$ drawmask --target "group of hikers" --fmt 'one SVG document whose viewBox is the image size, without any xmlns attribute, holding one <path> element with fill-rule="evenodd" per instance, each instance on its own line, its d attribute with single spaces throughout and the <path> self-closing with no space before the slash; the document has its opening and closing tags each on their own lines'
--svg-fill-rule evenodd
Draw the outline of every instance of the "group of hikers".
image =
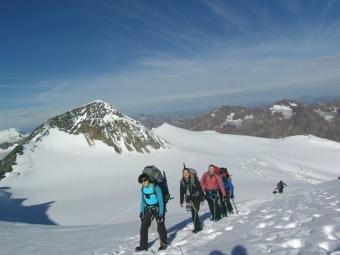
<svg viewBox="0 0 340 255">
<path fill-rule="evenodd" d="M 202 230 L 202 223 L 199 217 L 200 206 L 207 200 L 211 216 L 210 220 L 215 221 L 234 213 L 231 201 L 234 197 L 234 188 L 229 174 L 227 168 L 220 168 L 214 165 L 210 165 L 200 181 L 195 170 L 184 165 L 182 172 L 182 176 L 180 180 L 180 206 L 184 208 L 184 201 L 186 210 L 191 212 L 194 228 L 192 232 L 196 233 Z M 165 222 L 166 203 L 170 198 L 169 192 L 166 183 L 165 173 L 162 174 L 155 166 L 148 166 L 138 178 L 138 182 L 142 184 L 141 193 L 140 218 L 141 219 L 140 238 L 140 245 L 136 247 L 136 251 L 140 251 L 147 250 L 148 246 L 148 230 L 153 220 L 156 219 L 158 232 L 160 240 L 160 245 L 159 250 L 165 250 L 168 246 Z"/>
<path fill-rule="evenodd" d="M 234 207 L 238 214 L 234 201 L 234 187 L 232 183 L 231 177 L 227 169 L 213 165 L 209 165 L 208 169 L 199 180 L 196 170 L 187 167 L 183 164 L 182 175 L 180 179 L 180 206 L 184 208 L 184 202 L 186 210 L 191 212 L 194 228 L 192 232 L 196 233 L 202 230 L 202 223 L 199 217 L 199 211 L 205 200 L 207 200 L 211 216 L 210 220 L 216 222 L 222 218 L 234 213 Z M 148 250 L 148 230 L 154 219 L 156 219 L 157 225 L 157 231 L 159 235 L 160 243 L 159 250 L 166 250 L 168 245 L 167 238 L 167 233 L 165 225 L 165 221 L 166 205 L 167 201 L 171 199 L 167 184 L 165 173 L 162 174 L 161 171 L 154 166 L 148 166 L 144 168 L 143 172 L 138 178 L 138 182 L 142 185 L 141 189 L 140 218 L 141 222 L 140 233 L 140 244 L 134 250 L 139 251 Z M 273 193 L 282 193 L 285 186 L 287 186 L 281 179 Z"/>
</svg>

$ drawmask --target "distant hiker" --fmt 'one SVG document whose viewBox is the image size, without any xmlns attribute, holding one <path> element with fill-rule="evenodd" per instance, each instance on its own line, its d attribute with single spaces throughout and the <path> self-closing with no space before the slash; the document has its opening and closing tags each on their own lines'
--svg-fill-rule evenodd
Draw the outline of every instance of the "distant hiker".
<svg viewBox="0 0 340 255">
<path fill-rule="evenodd" d="M 277 185 L 276 190 L 277 188 L 278 193 L 283 193 L 283 191 L 284 187 L 288 186 L 281 180 L 280 181 Z"/>
<path fill-rule="evenodd" d="M 180 206 L 183 207 L 184 198 L 185 199 L 187 211 L 191 211 L 193 224 L 194 224 L 194 228 L 193 233 L 196 233 L 202 230 L 202 225 L 198 213 L 200 208 L 200 204 L 204 202 L 204 195 L 199 179 L 198 179 L 196 171 L 193 169 L 186 168 L 184 164 L 184 168 L 182 172 L 182 177 L 180 181 Z"/>
<path fill-rule="evenodd" d="M 221 168 L 221 176 L 224 186 L 226 192 L 226 196 L 224 200 L 221 204 L 222 210 L 222 214 L 225 214 L 222 216 L 227 216 L 227 213 L 232 214 L 233 212 L 233 208 L 230 199 L 233 199 L 234 197 L 234 187 L 232 183 L 232 181 L 227 169 L 225 168 Z"/>
<path fill-rule="evenodd" d="M 141 218 L 140 239 L 140 245 L 134 250 L 139 251 L 147 250 L 148 246 L 148 230 L 154 218 L 156 219 L 157 223 L 157 229 L 160 239 L 160 245 L 159 250 L 165 250 L 167 247 L 167 233 L 164 222 L 165 218 L 165 205 L 163 200 L 163 196 L 161 188 L 157 184 L 152 183 L 148 175 L 143 172 L 138 178 L 138 182 L 142 184 L 141 193 L 140 220 Z"/>
<path fill-rule="evenodd" d="M 219 196 L 220 198 L 219 190 L 221 193 L 223 198 L 225 198 L 226 194 L 224 186 L 220 176 L 216 174 L 215 173 L 215 167 L 214 165 L 210 165 L 207 172 L 204 173 L 201 179 L 201 185 L 203 190 L 205 194 L 206 199 L 208 202 L 209 207 L 211 215 L 211 220 L 216 221 L 220 219 L 221 219 L 221 209 L 219 205 Z"/>
</svg>

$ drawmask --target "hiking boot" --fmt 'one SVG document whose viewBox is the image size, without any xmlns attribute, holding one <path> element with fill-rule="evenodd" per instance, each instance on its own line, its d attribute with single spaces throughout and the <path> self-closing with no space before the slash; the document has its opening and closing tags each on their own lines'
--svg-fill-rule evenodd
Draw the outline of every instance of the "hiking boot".
<svg viewBox="0 0 340 255">
<path fill-rule="evenodd" d="M 162 250 L 166 250 L 168 246 L 169 245 L 163 244 L 159 247 L 159 249 L 157 250 L 161 251 Z"/>
<path fill-rule="evenodd" d="M 142 251 L 146 251 L 147 249 L 139 246 L 135 248 L 136 253 L 137 252 Z"/>
<path fill-rule="evenodd" d="M 214 221 L 216 222 L 222 219 L 220 218 L 216 218 Z"/>
<path fill-rule="evenodd" d="M 191 231 L 194 233 L 197 233 L 203 229 L 195 229 Z"/>
</svg>

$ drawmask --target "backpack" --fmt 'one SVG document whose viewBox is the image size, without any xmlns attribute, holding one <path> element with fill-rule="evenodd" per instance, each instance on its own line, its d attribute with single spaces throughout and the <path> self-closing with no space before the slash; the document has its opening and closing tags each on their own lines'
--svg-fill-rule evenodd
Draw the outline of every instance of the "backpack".
<svg viewBox="0 0 340 255">
<path fill-rule="evenodd" d="M 166 176 L 164 170 L 162 175 L 162 173 L 158 168 L 153 165 L 149 166 L 146 166 L 143 171 L 142 173 L 148 175 L 148 176 L 150 179 L 150 181 L 159 186 L 162 192 L 164 204 L 164 207 L 166 204 L 171 198 L 168 187 L 167 182 Z"/>
<path fill-rule="evenodd" d="M 200 186 L 200 182 L 199 179 L 197 175 L 197 171 L 195 169 L 186 167 L 186 166 L 183 162 L 183 170 L 185 169 L 189 171 L 190 175 L 190 185 L 188 186 L 189 190 L 189 192 L 192 192 L 192 188 L 194 187 L 198 190 L 193 194 L 190 195 L 196 196 L 195 195 L 199 196 L 199 189 L 197 186 L 198 183 Z M 184 182 L 182 178 L 181 181 L 183 184 L 184 186 Z M 198 191 L 198 194 L 195 193 L 197 193 Z"/>
<path fill-rule="evenodd" d="M 197 171 L 195 169 L 186 167 L 185 163 L 183 163 L 183 170 L 185 169 L 189 171 L 191 180 L 194 181 L 196 178 L 199 179 L 197 175 Z"/>
<path fill-rule="evenodd" d="M 229 175 L 227 168 L 221 167 L 220 170 L 221 170 L 221 174 L 226 174 L 228 177 Z"/>
</svg>

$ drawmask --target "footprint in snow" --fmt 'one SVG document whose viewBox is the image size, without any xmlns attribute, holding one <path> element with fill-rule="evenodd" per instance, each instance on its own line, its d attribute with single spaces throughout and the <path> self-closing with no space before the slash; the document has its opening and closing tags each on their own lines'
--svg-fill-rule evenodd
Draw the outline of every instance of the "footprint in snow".
<svg viewBox="0 0 340 255">
<path fill-rule="evenodd" d="M 281 244 L 281 247 L 286 248 L 292 248 L 296 249 L 300 248 L 304 246 L 304 244 L 303 240 L 299 239 L 293 239 L 289 240 Z"/>
<path fill-rule="evenodd" d="M 264 240 L 271 242 L 276 240 L 277 238 L 277 236 L 275 235 L 271 235 L 269 236 Z"/>
<path fill-rule="evenodd" d="M 183 241 L 180 241 L 174 244 L 174 246 L 180 246 L 184 245 L 189 241 L 185 240 L 181 240 Z"/>
<path fill-rule="evenodd" d="M 222 234 L 222 232 L 215 232 L 211 234 L 206 237 L 211 240 Z"/>
<path fill-rule="evenodd" d="M 262 218 L 266 219 L 269 219 L 275 216 L 274 214 L 268 214 L 270 215 L 266 215 Z"/>
<path fill-rule="evenodd" d="M 206 234 L 209 234 L 215 231 L 212 229 L 207 229 L 202 231 L 202 232 Z"/>
<path fill-rule="evenodd" d="M 323 231 L 322 232 L 326 235 L 328 240 L 337 240 L 337 238 L 333 235 L 335 228 L 335 226 L 333 225 L 326 225 L 323 227 Z"/>
<path fill-rule="evenodd" d="M 297 224 L 298 223 L 290 223 L 286 225 L 278 225 L 274 226 L 274 228 L 279 229 L 291 229 L 296 228 Z"/>
<path fill-rule="evenodd" d="M 257 225 L 256 228 L 261 229 L 266 227 L 266 223 L 261 223 Z"/>
<path fill-rule="evenodd" d="M 233 226 L 229 226 L 224 229 L 226 231 L 231 231 L 234 227 Z"/>
<path fill-rule="evenodd" d="M 319 243 L 319 245 L 318 246 L 323 249 L 327 251 L 328 252 L 335 250 L 337 247 L 337 242 L 333 241 L 327 241 L 325 242 Z M 335 253 L 330 253 L 333 254 L 337 254 Z"/>
</svg>

